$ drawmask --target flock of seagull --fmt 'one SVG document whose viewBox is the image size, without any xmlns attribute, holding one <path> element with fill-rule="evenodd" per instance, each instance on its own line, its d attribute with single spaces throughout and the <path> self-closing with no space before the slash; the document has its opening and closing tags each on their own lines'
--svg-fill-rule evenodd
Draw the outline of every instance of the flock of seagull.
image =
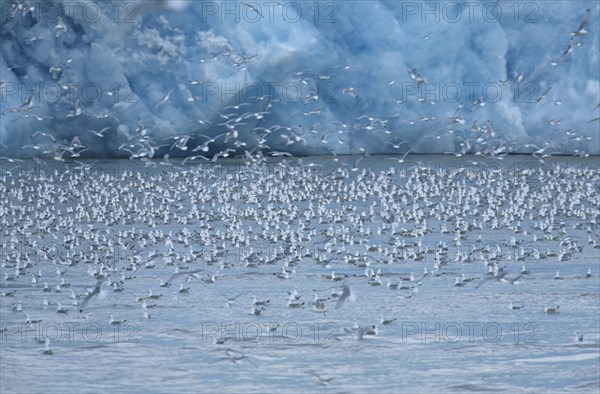
<svg viewBox="0 0 600 394">
<path fill-rule="evenodd" d="M 233 314 L 259 317 L 281 308 L 331 317 L 346 313 L 348 302 L 356 303 L 355 289 L 367 286 L 386 295 L 389 304 L 409 302 L 426 290 L 428 283 L 487 292 L 496 286 L 527 285 L 527 280 L 586 280 L 597 275 L 591 269 L 576 276 L 531 272 L 526 263 L 547 261 L 566 264 L 588 253 L 597 255 L 600 200 L 597 191 L 600 174 L 597 168 L 557 164 L 513 171 L 482 165 L 471 168 L 431 168 L 421 163 L 405 167 L 398 163 L 380 170 L 352 166 L 341 159 L 326 171 L 323 163 L 275 159 L 270 167 L 249 158 L 228 172 L 219 162 L 211 167 L 173 164 L 159 168 L 102 172 L 98 166 L 81 163 L 61 164 L 61 171 L 42 160 L 36 170 L 4 171 L 0 177 L 2 245 L 1 296 L 12 299 L 14 318 L 28 325 L 48 320 L 35 315 L 56 307 L 56 318 L 88 318 L 105 313 L 100 305 L 124 303 L 135 307 L 119 321 L 110 312 L 106 317 L 110 327 L 141 319 L 151 322 L 161 317 L 149 309 L 166 308 L 207 291 L 217 295 L 220 284 L 241 278 L 255 278 L 237 293 L 223 295 L 222 306 Z M 398 317 L 381 316 L 378 322 L 344 329 L 343 334 L 360 340 L 378 335 L 381 328 L 392 326 Z M 270 281 L 294 283 L 278 300 L 259 294 L 252 285 Z M 559 314 L 559 307 L 551 297 L 537 307 L 540 313 Z M 312 284 L 312 300 L 298 289 L 305 283 Z M 463 267 L 479 267 L 477 275 L 466 276 Z M 43 354 L 53 354 L 45 337 L 38 340 L 47 344 Z M 423 272 L 405 272 L 419 263 Z M 518 310 L 525 306 L 510 302 L 509 310 Z M 232 307 L 249 302 L 243 312 Z"/>
<path fill-rule="evenodd" d="M 593 166 L 575 166 L 547 159 L 559 145 L 553 141 L 530 147 L 539 165 L 510 168 L 485 164 L 502 159 L 517 148 L 499 136 L 490 122 L 479 125 L 474 121 L 469 134 L 452 154 L 458 157 L 472 153 L 483 158 L 467 162 L 471 165 L 432 167 L 420 162 L 405 165 L 414 147 L 392 135 L 390 125 L 399 114 L 383 120 L 365 113 L 348 123 L 333 121 L 329 127 L 314 122 L 310 127 L 277 125 L 243 128 L 268 118 L 278 101 L 262 96 L 260 109 L 245 103 L 229 106 L 198 122 L 215 130 L 214 134 L 185 133 L 156 141 L 140 119 L 133 134 L 117 148 L 135 164 L 119 171 L 103 168 L 106 163 L 78 160 L 94 141 L 109 139 L 118 119 L 114 114 L 98 114 L 95 119 L 108 122 L 65 141 L 49 129 L 36 131 L 23 149 L 50 160 L 34 157 L 35 164 L 11 157 L 0 157 L 0 274 L 2 314 L 29 327 L 57 320 L 101 318 L 107 326 L 120 327 L 142 319 L 148 325 L 165 319 L 162 311 L 208 295 L 218 298 L 229 315 L 255 320 L 285 312 L 299 317 L 323 316 L 353 323 L 334 336 L 339 340 L 347 337 L 362 341 L 396 329 L 402 318 L 385 314 L 392 306 L 409 304 L 437 286 L 445 291 L 493 292 L 501 286 L 507 289 L 537 281 L 597 281 L 597 261 L 590 261 L 588 271 L 566 276 L 544 270 L 544 262 L 567 264 L 600 254 L 598 188 L 600 171 Z M 352 132 L 383 132 L 393 140 L 386 143 L 399 154 L 370 167 L 375 162 L 364 147 L 359 158 L 338 157 L 332 144 L 346 145 Z M 560 319 L 563 312 L 554 295 L 544 294 L 545 299 L 533 305 L 526 300 L 510 300 L 502 312 L 523 310 Z M 361 324 L 355 307 L 366 288 L 385 299 L 379 320 Z M 309 138 L 318 140 L 332 161 L 291 158 L 294 147 L 306 145 Z M 451 118 L 439 119 L 433 115 L 400 123 L 439 122 L 443 131 L 452 133 L 465 122 L 460 104 Z M 589 9 L 556 65 L 568 59 L 586 32 Z M 31 96 L 22 106 L 9 110 L 41 122 L 52 119 L 36 114 Z M 579 156 L 589 156 L 583 146 L 591 137 L 569 128 L 567 143 L 580 143 Z M 226 362 L 256 362 L 238 350 L 223 346 Z M 303 71 L 294 75 L 307 86 L 332 77 Z M 253 59 L 230 50 L 220 54 L 241 68 Z M 50 338 L 36 337 L 44 355 L 54 355 Z M 408 74 L 420 87 L 428 82 L 422 72 L 412 67 Z M 289 289 L 276 295 L 259 290 L 272 282 Z M 173 88 L 153 106 L 158 112 L 174 95 Z M 328 385 L 333 380 L 311 370 L 320 385 Z M 56 26 L 56 38 L 68 28 L 59 16 Z M 81 117 L 82 109 L 77 103 L 66 117 Z M 240 287 L 230 294 L 223 291 L 232 280 Z M 355 87 L 344 87 L 343 94 L 357 98 Z M 332 73 L 350 70 L 352 65 L 333 66 Z M 62 69 L 49 69 L 54 79 L 60 79 Z M 307 119 L 320 113 L 318 108 L 304 113 Z M 305 98 L 307 104 L 319 99 L 314 92 Z M 214 337 L 214 345 L 224 345 L 228 339 Z M 469 110 L 475 111 L 485 103 L 476 101 Z M 584 342 L 584 333 L 575 334 L 575 342 Z M 15 2 L 23 13 L 27 2 Z M 521 82 L 523 74 L 516 74 L 512 82 Z M 558 127 L 561 120 L 552 119 L 548 124 Z M 204 81 L 190 80 L 190 88 Z M 549 89 L 537 99 L 542 103 Z M 285 150 L 270 149 L 283 144 Z"/>
</svg>

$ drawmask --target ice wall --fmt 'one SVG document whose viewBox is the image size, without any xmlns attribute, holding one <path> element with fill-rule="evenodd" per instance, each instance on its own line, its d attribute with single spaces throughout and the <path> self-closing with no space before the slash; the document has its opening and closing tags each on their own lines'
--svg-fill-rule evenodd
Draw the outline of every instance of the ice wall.
<svg viewBox="0 0 600 394">
<path fill-rule="evenodd" d="M 209 147 L 196 153 L 209 155 L 228 147 L 242 153 L 253 148 L 289 151 L 295 154 L 362 153 L 420 152 L 425 153 L 479 153 L 490 155 L 518 152 L 600 154 L 600 115 L 599 2 L 591 0 L 539 1 L 323 1 L 319 2 L 231 1 L 66 1 L 1 1 L 1 91 L 0 156 L 69 157 L 84 148 L 72 145 L 75 135 L 87 149 L 78 154 L 82 157 L 124 157 L 149 150 L 142 145 L 149 144 L 155 154 L 188 155 L 198 145 Z M 188 134 L 189 140 L 168 138 Z M 207 139 L 227 132 L 213 142 Z"/>
</svg>

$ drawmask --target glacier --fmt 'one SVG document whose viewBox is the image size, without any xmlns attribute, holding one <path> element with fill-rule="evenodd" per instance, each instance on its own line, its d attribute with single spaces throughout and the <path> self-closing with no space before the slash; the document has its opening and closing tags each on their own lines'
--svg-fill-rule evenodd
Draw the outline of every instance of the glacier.
<svg viewBox="0 0 600 394">
<path fill-rule="evenodd" d="M 204 146 L 198 153 L 207 155 L 229 147 L 239 153 L 260 150 L 283 151 L 298 155 L 349 154 L 390 154 L 402 152 L 500 155 L 516 153 L 600 155 L 600 111 L 599 2 L 593 0 L 535 1 L 225 1 L 31 1 L 1 0 L 1 88 L 0 156 L 25 157 L 62 157 L 66 150 L 74 156 L 107 158 L 134 156 L 133 145 L 150 145 L 140 156 L 189 156 L 195 146 Z"/>
</svg>

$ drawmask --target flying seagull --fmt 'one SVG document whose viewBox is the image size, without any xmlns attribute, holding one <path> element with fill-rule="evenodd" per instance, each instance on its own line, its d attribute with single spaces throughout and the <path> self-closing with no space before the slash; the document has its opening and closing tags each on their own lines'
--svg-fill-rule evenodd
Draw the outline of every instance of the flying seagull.
<svg viewBox="0 0 600 394">
<path fill-rule="evenodd" d="M 103 284 L 110 278 L 106 277 L 99 280 L 98 281 L 95 286 L 90 293 L 89 288 L 87 295 L 82 302 L 79 309 L 80 313 L 83 312 L 84 308 L 85 308 L 92 297 L 97 296 L 98 299 L 104 299 L 108 293 L 106 289 L 103 289 Z"/>
<path fill-rule="evenodd" d="M 347 298 L 351 296 L 351 293 L 350 288 L 348 284 L 344 284 L 343 287 L 343 291 L 338 300 L 336 304 L 336 309 L 338 309 L 343 306 L 344 303 Z"/>
</svg>

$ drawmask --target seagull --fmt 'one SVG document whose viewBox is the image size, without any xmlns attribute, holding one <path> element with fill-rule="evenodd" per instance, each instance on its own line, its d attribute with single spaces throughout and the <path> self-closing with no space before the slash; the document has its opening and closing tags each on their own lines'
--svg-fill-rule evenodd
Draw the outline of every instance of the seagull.
<svg viewBox="0 0 600 394">
<path fill-rule="evenodd" d="M 60 16 L 57 16 L 56 20 L 55 29 L 55 38 L 58 38 L 61 34 L 67 30 L 67 28 L 62 19 Z"/>
<path fill-rule="evenodd" d="M 397 283 L 391 283 L 388 278 L 386 285 L 388 289 L 393 290 L 398 290 L 399 286 L 399 284 Z"/>
<path fill-rule="evenodd" d="M 57 313 L 62 314 L 66 314 L 68 313 L 68 309 L 62 307 L 61 303 L 58 303 L 57 308 Z"/>
<path fill-rule="evenodd" d="M 368 327 L 359 327 L 354 333 L 356 339 L 361 340 L 363 339 L 365 335 L 377 336 L 378 334 L 378 329 L 377 325 L 372 325 Z"/>
<path fill-rule="evenodd" d="M 417 82 L 417 87 L 421 87 L 421 85 L 426 84 L 426 80 L 419 72 L 416 68 L 413 68 L 409 73 L 410 77 Z"/>
<path fill-rule="evenodd" d="M 588 34 L 588 32 L 585 28 L 589 18 L 591 10 L 587 9 L 577 29 L 578 30 L 573 31 L 571 34 L 572 37 L 577 36 L 583 36 Z"/>
<path fill-rule="evenodd" d="M 383 325 L 387 325 L 392 323 L 397 320 L 397 318 L 389 319 L 384 319 L 384 317 L 382 316 L 380 316 L 380 324 Z"/>
<path fill-rule="evenodd" d="M 124 320 L 120 321 L 114 320 L 114 318 L 112 314 L 110 314 L 109 317 L 109 325 L 120 325 L 126 322 L 128 320 Z"/>
<path fill-rule="evenodd" d="M 181 165 L 183 166 L 188 161 L 192 161 L 198 158 L 200 158 L 204 160 L 208 161 L 211 159 L 201 155 L 195 155 L 193 156 L 188 156 L 182 161 Z"/>
<path fill-rule="evenodd" d="M 358 95 L 353 87 L 347 87 L 342 90 L 342 92 L 351 96 L 355 98 L 358 98 Z"/>
<path fill-rule="evenodd" d="M 321 385 L 325 386 L 329 385 L 334 378 L 335 377 L 325 378 L 324 378 L 316 372 L 314 371 L 310 371 L 310 375 L 311 374 L 316 377 Z"/>
<path fill-rule="evenodd" d="M 184 289 L 183 284 L 180 284 L 180 286 L 179 293 L 182 294 L 189 294 L 190 287 L 189 289 L 189 287 L 185 288 Z"/>
<path fill-rule="evenodd" d="M 15 109 L 10 109 L 9 112 L 25 112 L 30 111 L 33 107 L 34 100 L 33 102 L 34 94 L 30 95 L 26 101 L 17 108 Z"/>
<path fill-rule="evenodd" d="M 254 297 L 253 295 L 253 305 L 258 306 L 265 306 L 269 304 L 270 302 L 270 300 L 266 300 L 260 301 L 259 302 L 255 295 Z M 290 296 L 290 299 L 296 300 L 299 299 L 292 296 Z M 241 293 L 237 295 L 240 296 L 238 295 L 243 294 Z M 237 299 L 237 296 L 236 297 Z"/>
<path fill-rule="evenodd" d="M 558 313 L 559 305 L 557 305 L 554 307 L 547 307 L 545 304 L 544 306 L 544 312 L 547 314 L 556 314 Z"/>
<path fill-rule="evenodd" d="M 253 304 L 250 309 L 250 314 L 253 315 L 257 316 L 261 314 L 261 312 L 265 309 L 261 307 L 260 309 L 255 308 L 255 307 Z"/>
<path fill-rule="evenodd" d="M 94 134 L 95 135 L 102 138 L 104 135 L 103 133 L 107 130 L 108 130 L 112 127 L 105 127 L 99 131 L 88 129 L 87 131 Z"/>
<path fill-rule="evenodd" d="M 402 157 L 398 159 L 399 158 L 392 157 L 394 158 L 387 158 L 390 160 L 394 160 L 399 163 L 404 163 L 404 161 L 407 156 L 412 150 L 412 148 L 411 148 L 405 152 Z"/>
<path fill-rule="evenodd" d="M 148 292 L 148 296 L 147 298 L 152 300 L 156 300 L 161 298 L 163 293 L 155 295 L 153 294 L 151 289 L 150 288 Z"/>
<path fill-rule="evenodd" d="M 305 302 L 298 302 L 295 300 L 290 298 L 288 301 L 287 306 L 290 308 L 301 308 L 304 306 Z"/>
<path fill-rule="evenodd" d="M 234 296 L 235 297 L 226 298 L 226 307 L 230 307 L 231 304 L 233 304 L 233 300 L 234 301 L 246 292 L 241 292 Z"/>
<path fill-rule="evenodd" d="M 419 292 L 418 288 L 419 287 L 415 286 L 412 292 L 407 296 L 398 296 L 397 298 L 405 299 L 409 299 L 415 297 Z"/>
<path fill-rule="evenodd" d="M 556 273 L 554 277 L 555 280 L 562 280 L 563 278 L 564 277 L 560 276 L 559 271 L 556 271 Z"/>
<path fill-rule="evenodd" d="M 522 275 L 520 275 L 514 278 L 508 278 L 506 277 L 507 273 L 507 271 L 499 271 L 496 275 L 483 278 L 476 287 L 477 288 L 478 288 L 484 283 L 490 280 L 495 280 L 500 281 L 504 283 L 509 283 L 512 285 L 514 285 L 518 283 L 518 281 Z"/>
<path fill-rule="evenodd" d="M 210 274 L 207 278 L 203 278 L 201 279 L 204 283 L 211 284 L 216 282 L 216 276 L 214 274 Z"/>
<path fill-rule="evenodd" d="M 25 163 L 25 161 L 20 159 L 16 159 L 8 157 L 1 156 L 0 159 L 1 160 L 5 160 L 9 162 L 9 163 L 13 163 L 20 162 Z"/>
<path fill-rule="evenodd" d="M 197 269 L 186 271 L 180 271 L 176 268 L 176 272 L 172 274 L 166 282 L 170 284 L 173 280 L 181 276 L 188 275 L 193 277 L 200 278 L 200 276 L 196 274 L 205 270 L 203 269 Z"/>
<path fill-rule="evenodd" d="M 522 305 L 514 305 L 512 301 L 509 301 L 509 310 L 517 310 L 522 309 Z"/>
<path fill-rule="evenodd" d="M 518 275 L 518 276 L 514 278 L 510 278 L 506 277 L 502 278 L 500 281 L 504 283 L 509 283 L 512 285 L 514 285 L 520 283 L 519 280 L 520 279 L 522 275 Z"/>
<path fill-rule="evenodd" d="M 89 288 L 86 296 L 83 300 L 78 311 L 82 313 L 85 308 L 92 297 L 97 296 L 97 298 L 101 300 L 105 298 L 108 293 L 108 291 L 102 286 L 109 280 L 108 276 L 97 281 L 96 285 L 94 287 L 90 292 Z"/>
<path fill-rule="evenodd" d="M 53 355 L 53 353 L 51 349 L 50 348 L 50 339 L 46 337 L 45 342 L 45 346 L 44 350 L 42 354 L 45 355 Z"/>
<path fill-rule="evenodd" d="M 336 309 L 338 309 L 342 307 L 346 299 L 351 296 L 351 292 L 350 287 L 348 284 L 344 284 L 343 287 L 343 291 L 338 300 L 336 304 Z"/>
<path fill-rule="evenodd" d="M 170 95 L 175 89 L 176 88 L 172 88 L 159 102 L 155 105 L 154 110 L 157 110 L 159 106 L 160 106 L 169 100 L 170 96 Z"/>
<path fill-rule="evenodd" d="M 160 283 L 159 287 L 163 287 L 166 288 L 171 286 L 171 283 L 169 282 L 164 282 L 164 280 L 162 279 L 160 279 Z"/>
<path fill-rule="evenodd" d="M 263 16 L 261 12 L 257 7 L 252 4 L 248 3 L 240 2 L 240 4 L 244 5 L 255 12 L 262 18 Z"/>
</svg>

